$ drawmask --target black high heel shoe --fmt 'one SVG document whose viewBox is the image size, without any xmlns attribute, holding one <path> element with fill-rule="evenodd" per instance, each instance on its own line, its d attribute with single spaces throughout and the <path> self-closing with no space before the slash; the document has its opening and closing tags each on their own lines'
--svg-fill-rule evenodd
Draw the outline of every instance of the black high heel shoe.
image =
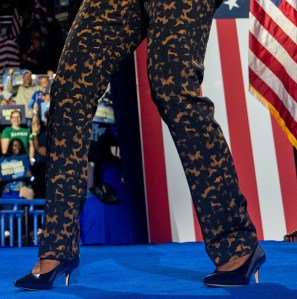
<svg viewBox="0 0 297 299">
<path fill-rule="evenodd" d="M 27 275 L 14 282 L 14 286 L 26 290 L 48 290 L 52 288 L 56 278 L 65 273 L 65 283 L 67 287 L 69 284 L 70 276 L 73 270 L 77 268 L 79 264 L 79 258 L 78 258 L 68 261 L 69 260 L 62 261 L 59 265 L 49 272 L 42 274 L 36 274 L 30 273 Z"/>
<path fill-rule="evenodd" d="M 203 283 L 208 286 L 213 287 L 227 287 L 249 285 L 251 277 L 254 272 L 256 283 L 259 283 L 259 270 L 261 266 L 265 261 L 266 257 L 264 251 L 258 243 L 258 245 L 253 253 L 245 263 L 238 268 L 234 270 L 230 271 L 218 271 L 216 270 L 211 274 L 203 278 Z"/>
</svg>

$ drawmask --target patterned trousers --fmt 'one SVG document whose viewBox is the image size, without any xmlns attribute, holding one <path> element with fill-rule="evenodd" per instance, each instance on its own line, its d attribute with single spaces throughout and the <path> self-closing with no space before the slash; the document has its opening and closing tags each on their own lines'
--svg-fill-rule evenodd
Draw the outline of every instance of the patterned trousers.
<svg viewBox="0 0 297 299">
<path fill-rule="evenodd" d="M 97 101 L 105 90 L 111 78 L 128 55 L 132 53 L 147 35 L 148 41 L 148 73 L 152 97 L 162 118 L 168 126 L 178 151 L 186 175 L 208 254 L 215 265 L 221 265 L 229 261 L 250 253 L 254 250 L 258 242 L 255 230 L 247 211 L 246 201 L 238 186 L 238 181 L 231 154 L 220 127 L 214 119 L 214 105 L 208 98 L 200 96 L 200 85 L 203 79 L 203 63 L 213 16 L 219 0 L 148 0 L 143 3 L 138 0 L 84 0 L 69 33 L 61 56 L 57 73 L 51 92 L 52 98 L 48 128 L 47 198 L 45 210 L 45 219 L 40 241 L 39 257 L 62 260 L 75 258 L 79 253 L 79 233 L 78 216 L 86 197 L 87 167 L 87 153 L 89 146 L 92 119 L 97 107 Z"/>
</svg>

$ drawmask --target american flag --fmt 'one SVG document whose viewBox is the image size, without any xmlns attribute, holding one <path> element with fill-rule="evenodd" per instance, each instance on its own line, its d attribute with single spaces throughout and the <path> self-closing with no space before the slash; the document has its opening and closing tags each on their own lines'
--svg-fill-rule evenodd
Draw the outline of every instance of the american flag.
<svg viewBox="0 0 297 299">
<path fill-rule="evenodd" d="M 212 27 L 205 62 L 205 77 L 202 88 L 203 93 L 215 102 L 216 108 L 216 119 L 220 124 L 231 149 L 239 177 L 240 186 L 247 199 L 249 212 L 256 226 L 259 238 L 267 240 L 281 240 L 287 232 L 291 232 L 297 228 L 297 187 L 295 163 L 292 146 L 266 108 L 249 93 L 248 64 L 249 32 L 249 1 L 227 0 L 221 6 L 217 12 Z M 136 66 L 140 121 L 148 224 L 150 241 L 155 243 L 162 242 L 173 242 L 198 241 L 202 240 L 199 226 L 195 217 L 190 194 L 178 155 L 166 125 L 161 121 L 156 108 L 151 100 L 146 67 L 146 41 L 136 52 L 135 58 Z"/>
<path fill-rule="evenodd" d="M 20 66 L 19 55 L 19 49 L 17 41 L 17 39 L 20 33 L 20 29 L 21 23 L 20 17 L 16 8 L 14 8 L 13 14 L 11 20 L 10 36 L 0 37 L 0 74 L 2 74 L 3 73 L 5 68 L 15 67 L 16 68 Z"/>
<path fill-rule="evenodd" d="M 16 8 L 14 8 L 12 17 L 12 21 L 11 28 L 12 36 L 13 38 L 17 38 L 19 36 L 21 29 L 21 19 Z"/>
<path fill-rule="evenodd" d="M 264 103 L 277 120 L 285 132 L 292 144 L 297 148 L 297 49 L 297 4 L 296 0 L 251 0 L 250 15 L 250 35 L 249 68 L 250 90 L 260 101 Z"/>
</svg>

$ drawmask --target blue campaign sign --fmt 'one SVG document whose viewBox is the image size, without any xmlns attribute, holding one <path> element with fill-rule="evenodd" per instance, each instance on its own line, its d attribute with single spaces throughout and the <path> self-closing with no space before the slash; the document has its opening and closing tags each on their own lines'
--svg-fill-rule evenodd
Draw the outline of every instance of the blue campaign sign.
<svg viewBox="0 0 297 299">
<path fill-rule="evenodd" d="M 28 155 L 19 155 L 21 156 L 4 157 L 0 158 L 0 178 L 4 181 L 12 180 L 17 179 L 24 178 L 26 177 L 26 173 L 30 170 L 29 166 L 29 162 Z"/>
<path fill-rule="evenodd" d="M 41 120 L 44 121 L 45 117 L 45 115 L 44 117 L 45 112 L 49 110 L 50 102 L 42 102 L 41 105 Z"/>
<path fill-rule="evenodd" d="M 21 123 L 21 124 L 25 124 L 26 123 L 25 114 L 25 106 L 23 105 L 6 105 L 4 106 L 0 106 L 0 124 L 3 125 L 9 125 L 11 124 L 10 121 L 11 112 L 15 110 L 16 110 L 20 111 L 22 116 Z"/>
<path fill-rule="evenodd" d="M 114 112 L 112 105 L 110 104 L 105 103 L 99 100 L 96 112 L 94 117 L 93 120 L 94 123 L 102 123 L 113 124 L 115 123 Z"/>
</svg>

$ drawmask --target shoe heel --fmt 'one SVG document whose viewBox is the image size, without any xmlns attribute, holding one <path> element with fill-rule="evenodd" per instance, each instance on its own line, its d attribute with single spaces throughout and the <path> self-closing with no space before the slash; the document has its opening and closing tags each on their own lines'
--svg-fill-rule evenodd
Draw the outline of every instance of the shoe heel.
<svg viewBox="0 0 297 299">
<path fill-rule="evenodd" d="M 61 262 L 52 270 L 46 273 L 42 274 L 34 274 L 30 273 L 27 275 L 19 279 L 14 282 L 14 286 L 21 289 L 30 290 L 47 290 L 52 289 L 54 282 L 59 275 L 65 274 L 65 285 L 69 287 L 70 276 L 74 269 L 76 269 L 79 265 L 79 257 L 78 257 L 70 261 L 66 260 Z"/>
<path fill-rule="evenodd" d="M 266 258 L 265 254 L 260 245 L 258 244 L 253 254 L 249 257 L 247 261 L 238 268 L 234 270 L 228 271 L 216 271 L 211 274 L 203 278 L 203 283 L 208 286 L 213 287 L 222 287 L 241 286 L 250 284 L 251 275 L 255 274 L 255 280 L 258 285 L 259 281 L 259 270 L 263 263 L 265 262 Z"/>
<path fill-rule="evenodd" d="M 255 282 L 258 284 L 260 282 L 259 275 L 259 269 L 257 269 L 254 274 L 255 276 Z"/>
<path fill-rule="evenodd" d="M 71 272 L 67 273 L 65 273 L 65 286 L 67 286 L 68 287 L 70 282 L 70 278 Z"/>
</svg>

